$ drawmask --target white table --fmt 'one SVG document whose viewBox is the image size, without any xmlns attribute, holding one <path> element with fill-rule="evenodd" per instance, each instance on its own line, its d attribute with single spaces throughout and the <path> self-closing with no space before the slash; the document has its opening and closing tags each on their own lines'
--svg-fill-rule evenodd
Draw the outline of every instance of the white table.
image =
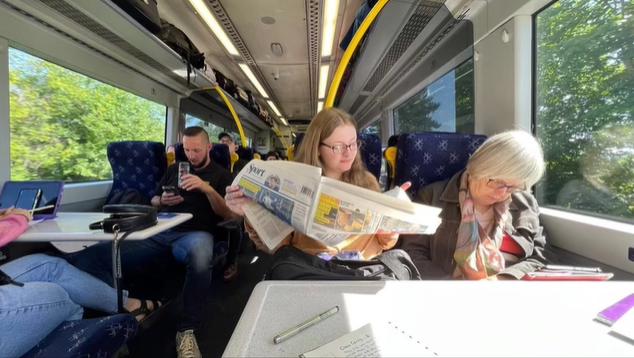
<svg viewBox="0 0 634 358">
<path fill-rule="evenodd" d="M 78 241 L 90 241 L 94 242 L 103 241 L 112 241 L 115 234 L 108 233 L 104 233 L 103 230 L 89 230 L 89 224 L 95 222 L 99 221 L 111 215 L 107 213 L 78 213 L 62 212 L 54 219 L 43 220 L 32 225 L 14 241 L 20 242 L 44 242 L 48 241 L 52 242 L 63 241 L 67 242 Z M 179 213 L 170 218 L 161 217 L 168 213 L 158 213 L 158 223 L 154 226 L 141 231 L 134 232 L 127 237 L 126 240 L 139 240 L 144 239 L 171 228 L 192 218 L 192 214 Z"/>
<path fill-rule="evenodd" d="M 397 323 L 434 349 L 441 356 L 479 356 L 483 357 L 536 356 L 603 357 L 634 356 L 634 344 L 609 334 L 610 327 L 593 320 L 598 312 L 634 292 L 634 282 L 526 282 L 516 281 L 498 282 L 462 281 L 354 282 L 264 281 L 256 286 L 223 355 L 227 357 L 294 357 L 331 341 L 372 321 L 390 320 Z M 277 345 L 273 343 L 273 336 L 338 304 L 340 312 Z"/>
<path fill-rule="evenodd" d="M 45 220 L 34 223 L 23 233 L 15 240 L 19 242 L 50 242 L 59 250 L 67 253 L 79 251 L 100 241 L 112 241 L 115 235 L 98 230 L 89 230 L 88 225 L 106 218 L 110 214 L 94 212 L 90 213 L 82 212 L 64 212 L 59 214 L 55 219 Z M 163 231 L 174 227 L 190 219 L 193 215 L 184 213 L 177 213 L 174 217 L 168 218 L 160 217 L 168 213 L 158 213 L 159 216 L 157 225 L 144 230 L 132 233 L 126 240 L 139 240 L 147 238 Z"/>
</svg>

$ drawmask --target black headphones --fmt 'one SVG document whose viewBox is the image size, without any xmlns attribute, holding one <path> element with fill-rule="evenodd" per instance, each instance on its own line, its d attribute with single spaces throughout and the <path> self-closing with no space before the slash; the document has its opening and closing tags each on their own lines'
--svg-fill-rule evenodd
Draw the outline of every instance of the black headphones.
<svg viewBox="0 0 634 358">
<path fill-rule="evenodd" d="M 88 226 L 90 230 L 102 230 L 106 233 L 113 233 L 116 231 L 124 232 L 145 230 L 144 229 L 157 225 L 157 210 L 154 206 L 126 204 L 112 204 L 103 206 L 103 213 L 111 213 L 110 217 L 98 222 L 92 223 Z"/>
</svg>

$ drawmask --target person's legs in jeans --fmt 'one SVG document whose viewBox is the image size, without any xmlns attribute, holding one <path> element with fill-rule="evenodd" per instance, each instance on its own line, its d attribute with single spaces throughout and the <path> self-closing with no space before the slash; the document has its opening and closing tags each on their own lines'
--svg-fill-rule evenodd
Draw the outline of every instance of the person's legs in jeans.
<svg viewBox="0 0 634 358">
<path fill-rule="evenodd" d="M 212 270 L 213 248 L 214 241 L 213 237 L 209 232 L 197 231 L 195 232 L 183 232 L 181 236 L 173 242 L 172 249 L 172 253 L 175 258 L 186 265 L 186 277 L 183 289 L 183 316 L 177 328 L 180 332 L 192 329 L 195 330 L 201 324 L 201 312 L 210 288 Z"/>
<path fill-rule="evenodd" d="M 31 282 L 50 282 L 58 285 L 65 290 L 71 301 L 81 306 L 109 313 L 117 313 L 117 298 L 116 291 L 106 283 L 72 266 L 63 259 L 42 254 L 34 254 L 19 258 L 2 266 L 1 269 L 15 281 L 24 283 Z M 124 303 L 127 298 L 127 292 L 123 291 Z"/>
<path fill-rule="evenodd" d="M 166 230 L 149 238 L 142 240 L 128 240 L 121 243 L 120 247 L 122 272 L 124 276 L 136 267 L 150 262 L 162 256 L 169 254 L 171 249 L 168 242 L 171 240 L 174 232 L 170 230 Z M 113 286 L 112 267 L 112 242 L 103 242 L 87 248 L 70 261 L 74 266 L 96 277 L 110 285 Z"/>
<path fill-rule="evenodd" d="M 198 232 L 185 232 L 173 242 L 172 249 L 173 256 L 179 261 L 185 263 L 187 272 L 183 292 L 183 314 L 177 327 L 176 343 L 177 357 L 182 358 L 200 358 L 201 354 L 193 331 L 200 326 L 202 309 L 205 302 L 211 281 L 211 270 L 213 255 L 213 235 L 206 232 L 196 231 Z"/>
<path fill-rule="evenodd" d="M 21 356 L 31 349 L 64 321 L 81 319 L 83 314 L 83 308 L 72 301 L 65 289 L 56 284 L 48 282 L 26 282 L 23 287 L 11 284 L 0 286 L 0 351 L 2 356 L 13 357 Z"/>
</svg>

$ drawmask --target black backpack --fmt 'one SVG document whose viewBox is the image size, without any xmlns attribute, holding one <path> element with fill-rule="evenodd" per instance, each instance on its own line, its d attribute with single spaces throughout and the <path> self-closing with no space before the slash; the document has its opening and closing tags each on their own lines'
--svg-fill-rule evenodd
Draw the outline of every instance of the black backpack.
<svg viewBox="0 0 634 358">
<path fill-rule="evenodd" d="M 104 205 L 117 204 L 124 204 L 145 205 L 151 205 L 145 197 L 138 191 L 134 189 L 127 189 L 117 193 L 110 198 Z"/>
<path fill-rule="evenodd" d="M 184 32 L 165 20 L 161 18 L 161 32 L 157 35 L 163 42 L 180 55 L 187 64 L 188 78 L 188 84 L 189 80 L 190 66 L 200 70 L 205 68 L 205 55 L 199 51 Z"/>
<path fill-rule="evenodd" d="M 328 261 L 304 252 L 294 246 L 288 245 L 278 249 L 275 254 L 269 270 L 265 277 L 266 280 L 421 280 L 420 273 L 407 253 L 402 250 L 395 250 L 387 251 L 370 260 L 342 260 L 335 257 Z"/>
</svg>

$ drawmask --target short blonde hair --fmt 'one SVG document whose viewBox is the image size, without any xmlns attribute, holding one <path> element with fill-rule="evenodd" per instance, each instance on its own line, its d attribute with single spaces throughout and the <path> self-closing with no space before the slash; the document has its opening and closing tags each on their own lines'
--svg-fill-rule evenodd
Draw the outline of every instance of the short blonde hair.
<svg viewBox="0 0 634 358">
<path fill-rule="evenodd" d="M 494 179 L 513 179 L 523 181 L 528 189 L 539 181 L 545 172 L 545 164 L 540 143 L 529 133 L 525 131 L 514 130 L 497 134 L 487 139 L 476 151 L 469 160 L 466 169 L 470 176 L 477 180 L 486 177 Z"/>
</svg>

